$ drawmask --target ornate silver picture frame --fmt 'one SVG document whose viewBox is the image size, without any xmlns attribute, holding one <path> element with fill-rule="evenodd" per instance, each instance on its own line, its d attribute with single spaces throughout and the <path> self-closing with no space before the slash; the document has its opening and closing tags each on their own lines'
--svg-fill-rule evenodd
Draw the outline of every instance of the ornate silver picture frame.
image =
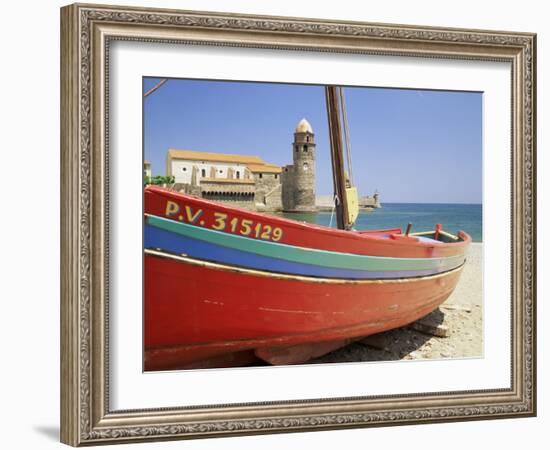
<svg viewBox="0 0 550 450">
<path fill-rule="evenodd" d="M 75 4 L 61 9 L 61 401 L 61 441 L 73 446 L 169 439 L 186 439 L 251 434 L 323 430 L 344 428 L 535 416 L 536 412 L 536 118 L 536 35 L 528 33 L 440 28 L 248 15 Z M 109 265 L 112 248 L 109 241 L 110 132 L 109 111 L 109 74 L 111 45 L 118 41 L 156 43 L 162 45 L 198 45 L 300 52 L 326 52 L 336 54 L 375 55 L 445 60 L 507 62 L 511 68 L 511 147 L 503 157 L 511 156 L 510 193 L 511 294 L 510 305 L 511 352 L 509 368 L 511 384 L 506 388 L 383 395 L 301 399 L 216 404 L 117 410 L 111 406 L 110 365 L 114 356 L 110 354 L 109 287 L 112 281 Z"/>
</svg>

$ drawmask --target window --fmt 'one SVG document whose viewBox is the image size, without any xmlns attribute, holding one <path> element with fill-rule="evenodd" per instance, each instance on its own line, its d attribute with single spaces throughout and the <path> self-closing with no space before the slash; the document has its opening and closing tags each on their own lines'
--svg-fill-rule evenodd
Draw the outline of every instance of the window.
<svg viewBox="0 0 550 450">
<path fill-rule="evenodd" d="M 182 169 L 183 172 L 186 172 L 187 170 L 186 166 L 185 168 L 184 166 Z"/>
<path fill-rule="evenodd" d="M 263 174 L 261 173 L 259 173 L 259 177 L 260 179 L 263 178 Z"/>
<path fill-rule="evenodd" d="M 206 177 L 206 170 L 204 169 L 201 170 L 201 175 L 202 177 Z"/>
<path fill-rule="evenodd" d="M 310 136 L 306 136 L 306 142 L 308 142 L 309 144 L 310 140 Z"/>
<path fill-rule="evenodd" d="M 236 179 L 240 179 L 240 172 L 237 171 L 236 174 Z"/>
<path fill-rule="evenodd" d="M 274 177 L 276 180 L 278 178 L 278 174 L 275 174 Z"/>
<path fill-rule="evenodd" d="M 307 152 L 308 150 L 308 149 L 307 145 L 304 145 L 303 148 L 303 152 Z"/>
<path fill-rule="evenodd" d="M 295 151 L 298 152 L 299 150 L 299 148 L 297 144 L 295 147 Z"/>
</svg>

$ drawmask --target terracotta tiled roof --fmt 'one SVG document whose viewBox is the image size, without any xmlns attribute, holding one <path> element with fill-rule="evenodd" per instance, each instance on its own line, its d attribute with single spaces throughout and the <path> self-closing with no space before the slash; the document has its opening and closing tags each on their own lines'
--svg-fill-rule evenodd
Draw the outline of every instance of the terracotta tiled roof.
<svg viewBox="0 0 550 450">
<path fill-rule="evenodd" d="M 249 170 L 254 173 L 282 173 L 282 168 L 276 165 L 267 163 L 261 158 L 257 156 L 253 156 L 205 152 L 186 150 L 168 149 L 168 160 L 178 159 L 180 160 L 203 161 L 214 162 L 237 163 L 246 165 Z"/>
<path fill-rule="evenodd" d="M 168 149 L 168 155 L 169 159 L 177 159 L 201 161 L 238 163 L 245 164 L 257 164 L 261 165 L 266 163 L 258 156 L 251 156 L 219 153 L 195 151 L 189 150 Z"/>
<path fill-rule="evenodd" d="M 282 172 L 282 168 L 278 166 L 270 164 L 264 163 L 266 164 L 247 164 L 247 167 L 251 172 L 256 173 L 280 173 Z"/>
</svg>

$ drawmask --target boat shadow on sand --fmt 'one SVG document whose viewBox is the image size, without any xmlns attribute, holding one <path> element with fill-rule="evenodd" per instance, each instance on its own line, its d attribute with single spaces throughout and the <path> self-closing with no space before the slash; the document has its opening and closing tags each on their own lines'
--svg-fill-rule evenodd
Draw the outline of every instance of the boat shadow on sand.
<svg viewBox="0 0 550 450">
<path fill-rule="evenodd" d="M 418 350 L 430 345 L 431 340 L 438 337 L 447 338 L 433 334 L 446 329 L 443 326 L 446 314 L 438 308 L 431 313 L 415 322 L 406 326 L 362 338 L 346 346 L 308 362 L 308 364 L 378 361 L 384 361 L 407 360 L 429 358 L 424 351 L 422 356 L 417 355 Z M 443 355 L 433 355 L 433 357 L 443 357 Z M 420 332 L 416 327 L 425 329 Z"/>
</svg>

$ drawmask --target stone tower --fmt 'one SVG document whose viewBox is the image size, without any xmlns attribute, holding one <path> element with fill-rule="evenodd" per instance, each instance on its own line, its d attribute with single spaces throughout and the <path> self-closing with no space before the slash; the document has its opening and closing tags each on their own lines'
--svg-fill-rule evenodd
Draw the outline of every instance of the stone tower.
<svg viewBox="0 0 550 450">
<path fill-rule="evenodd" d="M 314 134 L 311 126 L 306 119 L 302 119 L 298 124 L 295 130 L 293 146 L 293 165 L 285 166 L 282 175 L 282 188 L 283 210 L 289 212 L 311 212 L 316 210 L 315 203 L 315 149 Z"/>
</svg>

